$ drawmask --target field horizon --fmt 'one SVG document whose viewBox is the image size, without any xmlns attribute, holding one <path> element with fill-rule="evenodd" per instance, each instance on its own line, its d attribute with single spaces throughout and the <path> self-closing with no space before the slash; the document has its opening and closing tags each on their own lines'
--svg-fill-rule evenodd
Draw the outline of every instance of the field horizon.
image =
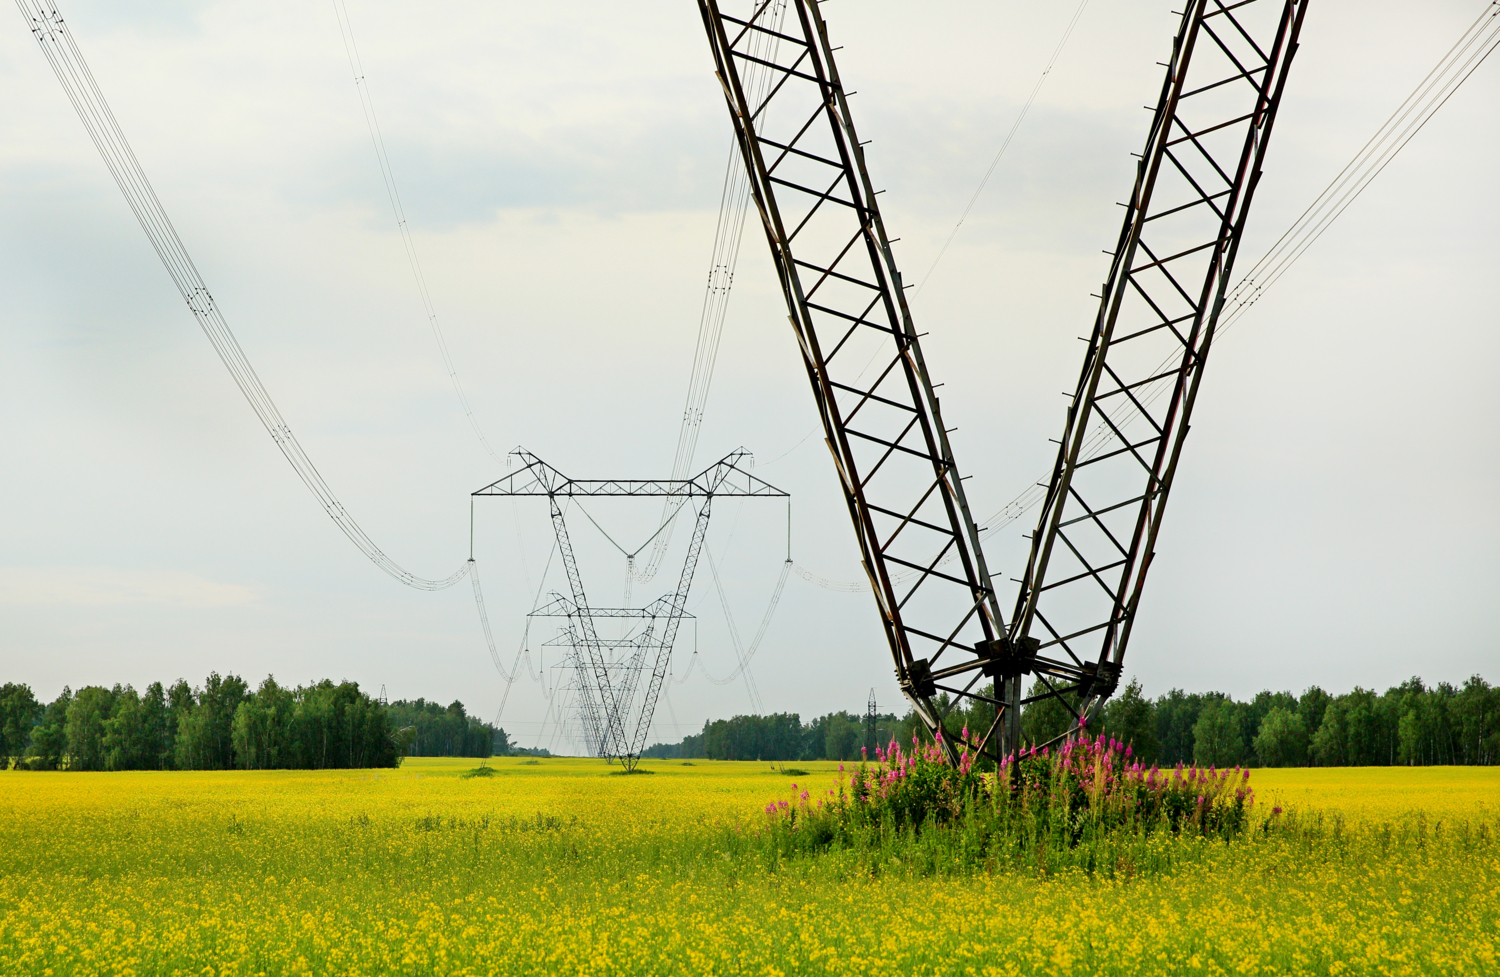
<svg viewBox="0 0 1500 977">
<path fill-rule="evenodd" d="M 705 974 L 1460 973 L 1495 968 L 1500 915 L 1500 770 L 1493 768 L 1276 769 L 1251 772 L 1261 815 L 1274 805 L 1320 826 L 1313 833 L 1255 835 L 1239 841 L 1179 841 L 1168 870 L 1129 877 L 1072 873 L 1043 878 L 1008 870 L 937 875 L 902 863 L 858 870 L 834 855 L 769 863 L 751 840 L 768 802 L 835 785 L 840 764 L 809 761 L 790 776 L 768 762 L 643 761 L 653 775 L 625 777 L 599 759 L 494 758 L 489 776 L 469 777 L 474 759 L 416 759 L 386 770 L 69 773 L 0 773 L 0 843 L 8 854 L 0 878 L 0 973 L 33 974 L 494 974 Z"/>
</svg>

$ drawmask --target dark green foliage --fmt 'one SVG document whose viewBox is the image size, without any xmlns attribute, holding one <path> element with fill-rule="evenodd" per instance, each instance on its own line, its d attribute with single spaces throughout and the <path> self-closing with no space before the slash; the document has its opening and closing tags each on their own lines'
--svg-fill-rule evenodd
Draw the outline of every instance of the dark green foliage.
<svg viewBox="0 0 1500 977">
<path fill-rule="evenodd" d="M 175 738 L 175 727 L 172 723 L 166 692 L 161 682 L 152 682 L 140 700 L 139 719 L 143 752 L 142 769 L 169 769 Z"/>
<path fill-rule="evenodd" d="M 1332 697 L 1318 686 L 1310 686 L 1298 699 L 1296 712 L 1310 738 L 1321 727 L 1328 704 L 1332 701 Z"/>
<path fill-rule="evenodd" d="M 1215 696 L 1203 704 L 1193 728 L 1194 744 L 1194 762 L 1202 766 L 1221 768 L 1239 764 L 1245 746 L 1241 723 L 1241 714 L 1235 703 L 1226 697 Z"/>
<path fill-rule="evenodd" d="M 705 753 L 708 759 L 741 760 L 799 760 L 804 750 L 803 728 L 798 715 L 793 713 L 780 713 L 766 716 L 739 716 L 706 724 L 704 732 Z"/>
<path fill-rule="evenodd" d="M 67 749 L 70 769 L 87 770 L 104 770 L 105 748 L 105 723 L 112 714 L 116 696 L 109 690 L 94 685 L 79 690 L 68 707 L 66 714 Z"/>
<path fill-rule="evenodd" d="M 147 769 L 151 758 L 149 735 L 144 719 L 142 702 L 133 687 L 127 686 L 123 689 L 114 689 L 112 711 L 104 723 L 104 768 L 110 770 Z"/>
<path fill-rule="evenodd" d="M 1263 766 L 1273 767 L 1302 766 L 1308 762 L 1308 737 L 1306 729 L 1300 716 L 1284 706 L 1276 706 L 1269 711 L 1261 721 L 1253 743 L 1254 752 Z"/>
<path fill-rule="evenodd" d="M 1155 703 L 1159 752 L 1156 762 L 1166 765 L 1193 762 L 1194 750 L 1194 731 L 1204 699 L 1203 695 L 1186 693 L 1180 689 L 1172 689 L 1164 696 L 1157 699 Z"/>
<path fill-rule="evenodd" d="M 1109 735 L 1132 747 L 1134 758 L 1148 764 L 1155 762 L 1160 752 L 1160 746 L 1157 738 L 1156 719 L 1153 703 L 1143 696 L 1139 681 L 1133 678 L 1125 688 L 1107 703 L 1104 712 L 1104 732 Z"/>
<path fill-rule="evenodd" d="M 798 714 L 783 713 L 764 716 L 739 715 L 727 720 L 706 722 L 701 733 L 687 736 L 678 744 L 657 743 L 643 752 L 643 757 L 662 759 L 727 759 L 781 762 L 804 760 L 859 760 L 866 749 L 870 726 L 865 716 L 840 711 L 827 714 L 803 724 Z M 909 740 L 914 719 L 904 722 L 893 714 L 877 714 L 873 729 L 880 744 L 895 739 Z"/>
<path fill-rule="evenodd" d="M 1046 743 L 1067 732 L 1076 725 L 1077 721 L 1073 712 L 1055 697 L 1048 697 L 1023 707 L 1021 715 L 1022 739 L 1026 742 L 1036 744 Z M 1034 682 L 1026 693 L 1026 697 L 1044 694 L 1048 688 L 1039 680 Z"/>
<path fill-rule="evenodd" d="M 178 768 L 206 770 L 234 768 L 233 729 L 235 714 L 240 704 L 248 695 L 248 684 L 237 676 L 222 677 L 216 672 L 211 672 L 202 689 L 196 691 L 196 708 L 178 720 L 175 757 Z"/>
<path fill-rule="evenodd" d="M 8 683 L 0 687 L 0 770 L 22 761 L 28 747 L 32 728 L 41 717 L 42 709 L 29 686 L 22 684 Z"/>
<path fill-rule="evenodd" d="M 1476 675 L 1459 688 L 1444 682 L 1430 688 L 1416 677 L 1381 694 L 1361 688 L 1336 697 L 1315 686 L 1300 694 L 1264 691 L 1248 701 L 1236 701 L 1221 693 L 1187 693 L 1177 688 L 1151 701 L 1134 679 L 1106 703 L 1097 729 L 1133 748 L 1133 757 L 1145 763 L 1259 766 L 1433 764 L 1492 765 L 1500 763 L 1500 690 Z M 800 752 L 793 751 L 795 716 L 745 717 L 706 723 L 703 732 L 675 744 L 656 744 L 644 756 L 671 759 L 849 760 L 848 733 L 857 717 L 840 711 L 803 725 Z M 1067 707 L 1054 699 L 1027 705 L 1021 714 L 1024 741 L 1040 746 L 1069 729 L 1075 721 Z M 879 716 L 881 745 L 894 740 L 906 748 L 914 737 L 928 744 L 926 729 L 912 711 L 902 718 Z M 976 736 L 987 730 L 995 715 L 988 703 L 979 702 L 969 710 L 950 710 L 944 723 L 953 742 L 965 725 Z M 1044 690 L 1040 683 L 1032 683 L 1028 696 Z M 940 708 L 948 708 L 947 698 L 939 696 Z"/>
<path fill-rule="evenodd" d="M 73 696 L 71 691 L 66 685 L 59 697 L 45 708 L 36 726 L 31 730 L 30 743 L 26 755 L 27 766 L 31 769 L 44 770 L 55 770 L 61 767 L 66 758 L 68 750 L 67 715 Z"/>
<path fill-rule="evenodd" d="M 14 764 L 37 770 L 90 770 L 336 768 L 393 767 L 404 756 L 387 708 L 359 690 L 355 683 L 326 681 L 289 690 L 269 676 L 252 695 L 242 678 L 213 673 L 197 691 L 180 679 L 169 689 L 157 681 L 141 696 L 131 686 L 85 687 L 75 694 L 68 688 L 46 708 L 40 707 L 28 687 L 13 684 L 0 687 L 0 766 Z M 462 743 L 477 756 L 489 756 L 494 744 L 509 748 L 504 732 L 468 718 L 457 702 L 442 713 L 454 711 L 476 730 Z"/>
<path fill-rule="evenodd" d="M 506 732 L 468 715 L 462 703 L 455 701 L 446 707 L 421 698 L 411 701 L 404 700 L 392 703 L 386 708 L 397 729 L 402 730 L 409 742 L 405 755 L 416 756 L 488 757 L 495 755 L 508 755 L 511 749 Z"/>
<path fill-rule="evenodd" d="M 866 732 L 864 718 L 845 712 L 837 712 L 828 714 L 812 722 L 804 733 L 804 754 L 815 755 L 822 759 L 841 760 L 856 760 L 865 746 Z"/>
</svg>

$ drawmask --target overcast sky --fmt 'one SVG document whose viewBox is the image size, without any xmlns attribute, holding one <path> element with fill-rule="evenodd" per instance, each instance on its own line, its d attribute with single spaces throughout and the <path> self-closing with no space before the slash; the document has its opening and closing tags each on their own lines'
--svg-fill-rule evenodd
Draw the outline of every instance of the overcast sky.
<svg viewBox="0 0 1500 977">
<path fill-rule="evenodd" d="M 407 590 L 364 559 L 324 515 L 254 418 L 164 273 L 18 15 L 0 36 L 0 512 L 0 673 L 50 699 L 65 685 L 201 678 L 211 669 L 292 683 L 345 677 L 394 697 L 458 698 L 489 718 L 506 691 L 489 658 L 468 584 L 436 594 Z M 1457 682 L 1478 670 L 1500 680 L 1500 432 L 1498 428 L 1500 59 L 1485 64 L 1309 253 L 1214 349 L 1125 667 L 1150 691 L 1384 687 L 1412 675 Z M 501 451 L 521 444 L 573 477 L 664 477 L 671 468 L 731 132 L 694 4 L 349 3 L 369 85 L 446 339 L 486 437 Z M 388 554 L 418 575 L 446 576 L 469 555 L 469 493 L 506 473 L 475 439 L 449 386 L 389 210 L 331 4 L 66 2 L 63 12 L 165 206 L 266 387 L 345 506 Z M 978 517 L 987 518 L 1048 469 L 1096 300 L 1149 117 L 1176 22 L 1168 4 L 1093 0 L 992 181 L 912 306 Z M 889 228 L 907 281 L 925 276 L 1064 30 L 1075 4 L 838 2 L 824 8 Z M 1366 141 L 1479 13 L 1482 2 L 1312 1 L 1239 264 L 1246 270 Z M 757 475 L 793 493 L 793 558 L 826 579 L 857 580 L 856 549 L 761 234 L 749 225 L 697 459 L 701 468 L 741 444 L 757 454 Z M 900 702 L 871 596 L 823 590 L 793 576 L 752 669 L 765 709 L 813 713 Z M 484 499 L 477 507 L 474 548 L 501 654 L 509 669 L 537 591 L 563 589 L 544 501 Z M 653 739 L 666 739 L 751 706 L 745 683 L 713 684 L 733 668 L 732 642 L 704 566 Z M 708 542 L 745 641 L 760 621 L 784 557 L 783 509 L 754 500 L 716 508 Z M 595 604 L 623 599 L 624 561 L 575 515 L 571 524 Z M 500 721 L 524 742 L 571 748 L 544 728 L 544 687 L 522 676 Z M 633 547 L 652 533 L 659 506 L 615 501 L 589 508 L 610 535 Z M 997 582 L 1020 574 L 1032 513 L 987 544 Z M 535 625 L 529 643 L 554 684 L 551 626 Z M 633 592 L 639 603 L 670 588 L 666 572 Z M 695 645 L 702 665 L 679 684 Z"/>
</svg>

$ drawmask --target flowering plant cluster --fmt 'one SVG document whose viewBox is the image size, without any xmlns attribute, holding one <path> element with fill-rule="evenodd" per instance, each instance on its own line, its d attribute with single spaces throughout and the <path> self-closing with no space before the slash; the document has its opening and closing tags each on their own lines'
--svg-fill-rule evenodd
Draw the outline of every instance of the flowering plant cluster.
<svg viewBox="0 0 1500 977">
<path fill-rule="evenodd" d="M 1005 758 L 992 773 L 975 770 L 975 755 L 964 746 L 954 764 L 940 739 L 924 746 L 914 737 L 909 750 L 893 742 L 847 773 L 841 764 L 838 784 L 819 796 L 793 785 L 794 797 L 765 805 L 773 834 L 789 849 L 818 848 L 836 844 L 857 847 L 877 838 L 920 835 L 951 828 L 965 835 L 965 847 L 988 851 L 1037 845 L 1064 851 L 1117 836 L 1147 836 L 1163 830 L 1172 834 L 1227 838 L 1244 831 L 1254 799 L 1248 771 L 1178 766 L 1168 771 L 1133 760 L 1131 746 L 1104 735 L 1089 736 L 1081 723 L 1078 732 L 1057 749 L 1031 748 Z"/>
<path fill-rule="evenodd" d="M 1079 733 L 1054 752 L 1047 748 L 1025 750 L 1002 761 L 995 777 L 995 803 L 1021 813 L 1063 823 L 1074 841 L 1088 828 L 1134 827 L 1149 831 L 1163 826 L 1176 833 L 1229 836 L 1243 831 L 1254 799 L 1247 769 L 1221 770 L 1178 764 L 1168 772 L 1133 759 L 1131 746 L 1101 734 L 1090 738 L 1081 723 Z"/>
</svg>

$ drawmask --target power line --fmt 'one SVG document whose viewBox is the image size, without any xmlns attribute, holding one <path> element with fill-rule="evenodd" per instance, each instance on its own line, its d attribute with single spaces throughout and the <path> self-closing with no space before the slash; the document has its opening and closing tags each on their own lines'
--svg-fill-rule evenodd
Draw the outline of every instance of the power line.
<svg viewBox="0 0 1500 977">
<path fill-rule="evenodd" d="M 1220 339 L 1334 222 L 1500 44 L 1500 0 L 1491 0 L 1462 35 L 1346 166 L 1228 293 L 1215 336 Z M 1052 472 L 1050 468 L 1033 479 L 1031 484 L 980 526 L 981 533 L 993 533 L 1007 527 L 1044 500 Z M 795 572 L 810 583 L 831 590 L 854 592 L 869 590 L 866 581 L 831 581 L 796 565 Z M 1101 422 L 1091 435 L 1081 458 L 1094 457 L 1111 438 L 1111 423 Z M 1168 380 L 1144 385 L 1136 396 L 1147 407 L 1171 389 Z M 1110 422 L 1121 429 L 1140 414 L 1124 404 L 1110 414 Z M 1166 359 L 1155 372 L 1164 372 L 1173 359 Z"/>
<path fill-rule="evenodd" d="M 1255 265 L 1240 279 L 1226 297 L 1215 338 L 1221 337 L 1311 246 L 1414 137 L 1500 43 L 1500 2 L 1492 0 L 1434 67 L 1353 158 Z M 1044 499 L 1051 469 L 982 525 L 980 530 L 993 532 L 1011 523 Z M 1112 428 L 1122 430 L 1138 415 L 1127 402 L 1116 408 L 1091 434 L 1082 458 L 1092 458 L 1110 442 Z M 1170 378 L 1141 386 L 1135 397 L 1147 407 L 1171 389 Z M 1162 374 L 1176 357 L 1167 357 L 1156 371 Z"/>
<path fill-rule="evenodd" d="M 468 562 L 444 579 L 419 578 L 397 564 L 372 541 L 340 503 L 297 440 L 247 358 L 187 252 L 55 4 L 33 0 L 16 0 L 17 5 L 90 137 L 176 287 L 259 420 L 298 475 L 336 525 L 367 558 L 400 582 L 421 590 L 439 590 L 455 584 L 469 570 Z"/>
<path fill-rule="evenodd" d="M 689 384 L 671 474 L 672 479 L 684 479 L 691 469 L 724 328 L 750 200 L 749 174 L 739 160 L 737 142 L 731 139 L 721 191 L 721 198 Z M 785 13 L 786 0 L 764 0 L 771 9 L 765 16 L 769 31 L 758 31 L 751 37 L 751 55 L 773 63 L 780 44 L 778 33 Z M 654 576 L 670 544 L 671 529 L 658 538 L 643 569 L 630 571 L 635 579 L 645 583 Z M 746 84 L 764 98 L 771 82 L 771 72 L 750 61 L 746 68 Z M 668 507 L 664 508 L 661 523 L 669 524 L 676 513 Z"/>
<path fill-rule="evenodd" d="M 919 294 L 943 257 L 992 176 L 1033 104 L 1080 19 L 1089 0 L 1081 0 L 1046 65 L 981 180 L 942 247 L 916 289 Z"/>
<path fill-rule="evenodd" d="M 458 376 L 435 309 L 406 216 L 387 151 L 345 1 L 335 0 L 333 4 L 347 56 L 384 184 L 397 226 L 431 331 L 438 347 L 444 367 L 475 436 L 488 454 L 497 462 L 504 461 L 485 437 Z"/>
</svg>

